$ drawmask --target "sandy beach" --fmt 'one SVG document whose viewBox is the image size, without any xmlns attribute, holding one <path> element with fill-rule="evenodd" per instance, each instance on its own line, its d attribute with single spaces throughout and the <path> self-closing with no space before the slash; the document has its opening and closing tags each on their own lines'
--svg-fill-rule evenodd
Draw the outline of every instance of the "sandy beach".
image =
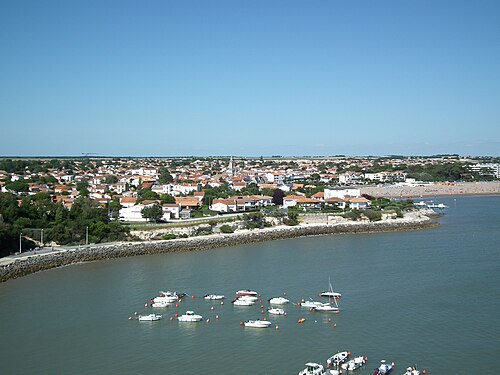
<svg viewBox="0 0 500 375">
<path fill-rule="evenodd" d="M 492 182 L 474 182 L 452 183 L 436 183 L 432 185 L 418 186 L 407 186 L 387 185 L 371 186 L 361 187 L 361 193 L 371 195 L 371 196 L 393 198 L 408 198 L 429 197 L 442 196 L 465 195 L 500 195 L 500 181 L 496 181 Z"/>
</svg>

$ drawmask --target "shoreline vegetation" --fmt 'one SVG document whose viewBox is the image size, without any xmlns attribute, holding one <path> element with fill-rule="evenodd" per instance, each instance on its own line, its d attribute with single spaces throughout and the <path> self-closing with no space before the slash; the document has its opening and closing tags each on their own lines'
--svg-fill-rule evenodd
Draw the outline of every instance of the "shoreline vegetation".
<svg viewBox="0 0 500 375">
<path fill-rule="evenodd" d="M 268 228 L 248 230 L 241 230 L 234 233 L 222 234 L 224 233 L 195 237 L 153 241 L 131 242 L 124 242 L 86 246 L 74 249 L 61 249 L 20 257 L 9 257 L 3 258 L 0 268 L 0 282 L 25 276 L 36 272 L 73 264 L 100 260 L 143 255 L 188 251 L 198 251 L 267 241 L 309 236 L 358 233 L 384 232 L 427 229 L 439 225 L 434 219 L 436 215 L 433 210 L 418 210 L 405 213 L 403 218 L 386 219 L 374 222 L 363 222 L 355 221 L 332 223 L 327 222 L 310 224 L 300 224 L 296 226 L 288 226 L 282 225 Z"/>
</svg>

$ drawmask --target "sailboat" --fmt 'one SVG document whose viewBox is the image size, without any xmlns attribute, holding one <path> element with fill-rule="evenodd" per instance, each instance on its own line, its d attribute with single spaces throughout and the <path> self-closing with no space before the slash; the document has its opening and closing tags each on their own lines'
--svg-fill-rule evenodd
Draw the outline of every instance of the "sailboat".
<svg viewBox="0 0 500 375">
<path fill-rule="evenodd" d="M 324 291 L 320 293 L 321 298 L 322 297 L 325 297 L 337 299 L 341 298 L 341 293 L 335 292 L 333 290 L 331 282 L 329 277 L 329 288 L 331 288 L 327 291 Z"/>
</svg>

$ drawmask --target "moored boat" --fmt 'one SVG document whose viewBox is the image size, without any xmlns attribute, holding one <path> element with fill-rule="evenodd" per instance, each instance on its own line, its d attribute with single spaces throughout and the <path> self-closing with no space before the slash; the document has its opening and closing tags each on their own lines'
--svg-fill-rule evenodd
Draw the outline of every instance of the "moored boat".
<svg viewBox="0 0 500 375">
<path fill-rule="evenodd" d="M 335 354 L 326 360 L 327 365 L 333 366 L 337 366 L 344 362 L 349 358 L 350 354 L 351 353 L 347 351 L 343 351 Z"/>
<path fill-rule="evenodd" d="M 204 318 L 200 315 L 195 314 L 193 311 L 186 311 L 186 313 L 178 317 L 178 321 L 185 322 L 197 322 L 202 320 Z"/>
<path fill-rule="evenodd" d="M 290 302 L 289 300 L 283 297 L 276 297 L 269 299 L 269 301 L 270 304 L 281 305 L 286 304 Z"/>
<path fill-rule="evenodd" d="M 385 360 L 381 360 L 381 363 L 379 367 L 374 370 L 374 375 L 382 375 L 389 374 L 393 369 L 394 363 L 388 364 L 387 364 Z"/>
<path fill-rule="evenodd" d="M 225 298 L 225 296 L 224 295 L 208 294 L 204 296 L 205 301 L 206 300 L 221 300 Z"/>
<path fill-rule="evenodd" d="M 299 301 L 299 305 L 302 307 L 311 308 L 313 308 L 324 304 L 321 302 L 309 300 L 306 300 L 302 299 L 300 303 Z"/>
<path fill-rule="evenodd" d="M 235 293 L 239 296 L 258 296 L 258 293 L 256 291 L 245 289 L 247 290 L 240 290 Z"/>
<path fill-rule="evenodd" d="M 366 358 L 362 356 L 358 356 L 346 362 L 341 364 L 340 367 L 344 370 L 353 371 L 363 366 L 366 362 Z"/>
<path fill-rule="evenodd" d="M 324 312 L 334 313 L 338 313 L 340 311 L 339 308 L 328 303 L 326 303 L 312 308 L 313 311 Z"/>
<path fill-rule="evenodd" d="M 312 362 L 309 362 L 305 364 L 306 368 L 299 372 L 298 375 L 322 375 L 326 374 L 324 367 L 320 364 Z"/>
<path fill-rule="evenodd" d="M 268 328 L 272 323 L 266 320 L 248 320 L 243 323 L 245 327 L 260 328 Z"/>
<path fill-rule="evenodd" d="M 286 311 L 280 308 L 273 308 L 271 307 L 267 310 L 269 314 L 278 315 L 286 315 Z"/>
<path fill-rule="evenodd" d="M 415 364 L 414 366 L 412 366 L 408 367 L 403 375 L 420 375 L 420 371 L 418 370 L 417 369 Z"/>
<path fill-rule="evenodd" d="M 251 300 L 249 300 L 237 298 L 233 302 L 232 300 L 233 305 L 238 306 L 250 306 L 255 304 L 255 301 Z"/>
<path fill-rule="evenodd" d="M 149 314 L 147 315 L 139 315 L 138 318 L 139 321 L 158 321 L 158 320 L 162 319 L 162 315 L 153 314 Z"/>
<path fill-rule="evenodd" d="M 157 302 L 155 302 L 151 303 L 151 307 L 158 308 L 162 308 L 167 307 L 172 304 L 171 302 L 161 301 Z"/>
<path fill-rule="evenodd" d="M 151 303 L 161 303 L 159 302 L 173 303 L 177 302 L 187 294 L 183 293 L 177 294 L 176 292 L 164 291 L 160 291 L 160 295 L 152 299 Z"/>
</svg>

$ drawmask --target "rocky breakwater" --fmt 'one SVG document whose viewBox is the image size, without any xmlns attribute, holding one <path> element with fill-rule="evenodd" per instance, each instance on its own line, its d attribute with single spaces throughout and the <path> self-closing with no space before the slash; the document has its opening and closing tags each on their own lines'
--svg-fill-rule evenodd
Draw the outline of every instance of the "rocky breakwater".
<svg viewBox="0 0 500 375">
<path fill-rule="evenodd" d="M 60 250 L 34 256 L 29 256 L 0 267 L 0 282 L 24 276 L 36 272 L 66 265 L 99 260 L 142 255 L 167 253 L 171 252 L 203 250 L 259 242 L 307 236 L 348 233 L 382 232 L 423 229 L 438 225 L 431 217 L 418 212 L 413 212 L 400 219 L 389 219 L 376 222 L 345 222 L 329 224 L 305 224 L 292 227 L 284 226 L 250 230 L 244 230 L 229 234 L 220 234 L 181 239 L 140 242 L 126 242 L 86 247 L 78 249 Z"/>
</svg>

